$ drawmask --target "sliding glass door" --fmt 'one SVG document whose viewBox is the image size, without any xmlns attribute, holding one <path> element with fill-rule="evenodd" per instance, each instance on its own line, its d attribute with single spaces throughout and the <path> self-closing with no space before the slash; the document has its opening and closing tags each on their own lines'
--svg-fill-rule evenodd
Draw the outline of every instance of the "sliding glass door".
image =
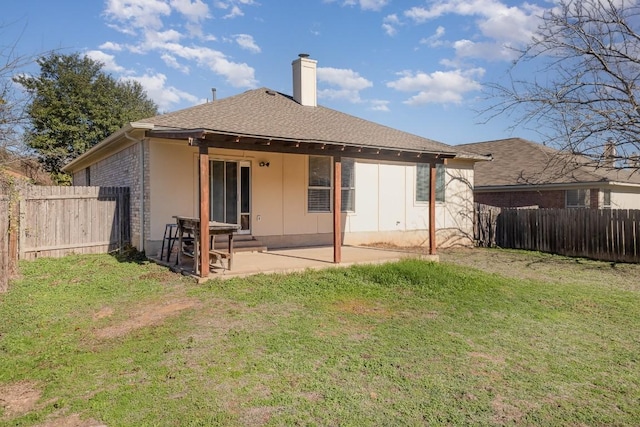
<svg viewBox="0 0 640 427">
<path fill-rule="evenodd" d="M 210 160 L 210 201 L 211 205 L 210 214 L 213 221 L 235 224 L 241 225 L 240 233 L 247 234 L 251 233 L 250 224 L 251 213 L 250 210 L 250 179 L 251 175 L 249 162 L 244 162 L 221 160 Z"/>
</svg>

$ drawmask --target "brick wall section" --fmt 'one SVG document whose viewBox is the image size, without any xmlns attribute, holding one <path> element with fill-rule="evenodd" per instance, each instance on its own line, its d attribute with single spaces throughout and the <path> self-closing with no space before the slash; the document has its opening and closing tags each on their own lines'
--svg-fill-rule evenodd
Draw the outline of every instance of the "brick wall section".
<svg viewBox="0 0 640 427">
<path fill-rule="evenodd" d="M 113 154 L 90 166 L 90 175 L 91 185 L 96 186 L 116 186 L 129 187 L 130 191 L 130 215 L 131 237 L 132 244 L 137 247 L 139 246 L 140 236 L 140 196 L 142 189 L 140 177 L 140 144 L 134 144 L 125 149 Z M 74 185 L 86 185 L 86 168 L 75 173 L 73 177 Z M 145 196 L 145 215 L 148 211 L 148 190 Z M 148 150 L 145 144 L 145 155 L 148 163 Z M 145 187 L 148 187 L 148 178 L 145 182 Z M 145 223 L 145 230 L 148 226 Z M 144 174 L 149 174 L 146 170 Z"/>
<path fill-rule="evenodd" d="M 518 207 L 537 206 L 540 208 L 565 208 L 565 190 L 548 190 L 546 191 L 521 191 L 477 193 L 474 196 L 476 202 L 492 206 L 503 207 Z"/>
</svg>

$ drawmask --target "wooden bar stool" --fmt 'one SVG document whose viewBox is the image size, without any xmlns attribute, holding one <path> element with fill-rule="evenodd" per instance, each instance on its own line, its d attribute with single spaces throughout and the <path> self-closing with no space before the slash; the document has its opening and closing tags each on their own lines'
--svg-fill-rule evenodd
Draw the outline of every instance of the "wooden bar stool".
<svg viewBox="0 0 640 427">
<path fill-rule="evenodd" d="M 171 254 L 172 253 L 175 241 L 178 239 L 177 232 L 177 224 L 174 223 L 170 224 L 166 224 L 163 239 L 162 245 L 160 253 L 160 260 L 162 260 L 164 252 L 165 243 L 167 247 L 166 260 L 169 263 Z"/>
</svg>

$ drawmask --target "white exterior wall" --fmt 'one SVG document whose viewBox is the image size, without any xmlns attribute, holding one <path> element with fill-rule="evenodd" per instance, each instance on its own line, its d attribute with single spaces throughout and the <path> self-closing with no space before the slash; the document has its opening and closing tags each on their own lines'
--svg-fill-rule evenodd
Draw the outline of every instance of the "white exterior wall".
<svg viewBox="0 0 640 427">
<path fill-rule="evenodd" d="M 614 186 L 611 190 L 611 208 L 616 209 L 640 209 L 640 187 L 634 187 Z"/>
<path fill-rule="evenodd" d="M 307 205 L 308 156 L 302 155 L 211 149 L 210 159 L 245 161 L 251 162 L 251 234 L 259 238 L 269 247 L 327 244 L 332 241 L 333 213 L 308 213 Z M 402 245 L 428 245 L 428 203 L 415 201 L 415 182 L 416 164 L 411 164 L 356 160 L 355 165 L 355 212 L 342 213 L 344 244 L 384 242 Z M 198 175 L 197 148 L 187 146 L 184 142 L 164 141 L 151 141 L 150 147 L 151 195 L 150 199 L 151 221 L 149 244 L 159 246 L 166 224 L 174 222 L 173 215 L 198 216 Z M 472 188 L 467 184 L 473 181 L 473 166 L 471 162 L 450 162 L 447 168 L 446 201 L 436 205 L 438 245 L 471 244 L 473 201 Z M 259 162 L 268 162 L 270 167 L 259 167 Z"/>
</svg>

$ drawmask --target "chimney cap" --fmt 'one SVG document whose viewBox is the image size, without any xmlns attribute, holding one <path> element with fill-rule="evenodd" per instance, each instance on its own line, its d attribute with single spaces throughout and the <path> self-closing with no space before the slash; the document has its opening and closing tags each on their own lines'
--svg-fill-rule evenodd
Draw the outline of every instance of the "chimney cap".
<svg viewBox="0 0 640 427">
<path fill-rule="evenodd" d="M 298 56 L 301 58 L 308 58 L 310 55 L 307 53 L 300 53 Z"/>
</svg>

